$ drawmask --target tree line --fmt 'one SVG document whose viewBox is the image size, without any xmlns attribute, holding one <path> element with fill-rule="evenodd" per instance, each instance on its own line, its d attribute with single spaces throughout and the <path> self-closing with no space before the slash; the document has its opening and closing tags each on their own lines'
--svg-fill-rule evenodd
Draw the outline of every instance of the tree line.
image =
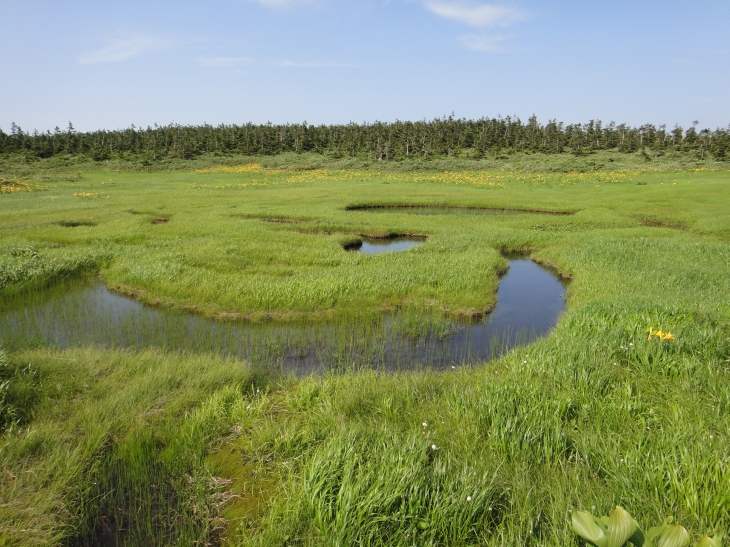
<svg viewBox="0 0 730 547">
<path fill-rule="evenodd" d="M 59 155 L 83 155 L 98 161 L 118 158 L 153 162 L 168 158 L 191 159 L 204 154 L 275 155 L 284 152 L 313 152 L 337 158 L 360 157 L 376 160 L 391 160 L 412 157 L 460 156 L 466 151 L 474 158 L 518 152 L 554 154 L 568 152 L 580 155 L 599 150 L 614 150 L 627 153 L 638 152 L 660 154 L 670 151 L 692 151 L 702 158 L 709 157 L 720 160 L 730 160 L 730 128 L 700 129 L 695 121 L 690 128 L 644 125 L 637 127 L 593 120 L 583 124 L 566 124 L 553 120 L 541 125 L 534 115 L 524 122 L 518 117 L 481 118 L 477 120 L 457 119 L 453 115 L 429 121 L 324 125 L 298 124 L 190 125 L 174 124 L 143 128 L 132 126 L 126 129 L 78 132 L 70 121 L 66 129 L 27 132 L 13 122 L 9 134 L 0 129 L 0 154 L 22 154 L 30 158 L 47 158 Z"/>
</svg>

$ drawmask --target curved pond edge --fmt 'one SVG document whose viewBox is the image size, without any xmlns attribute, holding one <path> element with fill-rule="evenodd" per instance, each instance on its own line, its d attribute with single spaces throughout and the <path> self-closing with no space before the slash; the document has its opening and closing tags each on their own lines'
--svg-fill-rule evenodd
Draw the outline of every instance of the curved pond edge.
<svg viewBox="0 0 730 547">
<path fill-rule="evenodd" d="M 433 209 L 456 210 L 462 209 L 472 211 L 501 211 L 519 213 L 546 214 L 555 215 L 574 215 L 577 211 L 565 211 L 547 210 L 527 208 L 519 208 L 492 206 L 452 205 L 419 204 L 409 203 L 397 203 L 395 204 L 358 204 L 348 205 L 344 207 L 344 211 L 365 211 L 377 209 L 381 210 L 393 209 L 397 210 L 418 209 Z"/>
<path fill-rule="evenodd" d="M 357 237 L 342 244 L 342 248 L 347 251 L 353 251 L 361 249 L 363 244 L 368 242 L 377 245 L 388 245 L 389 242 L 395 243 L 399 241 L 411 241 L 419 245 L 423 243 L 427 240 L 428 236 L 423 234 L 403 233 L 392 233 L 385 235 L 376 235 L 356 233 Z M 406 250 L 404 249 L 393 249 L 394 251 L 399 250 Z"/>
<path fill-rule="evenodd" d="M 0 314 L 0 343 L 12 347 L 44 346 L 62 348 L 94 345 L 109 348 L 160 348 L 164 350 L 214 354 L 242 359 L 257 367 L 281 370 L 298 376 L 333 371 L 347 371 L 369 368 L 386 370 L 445 369 L 487 361 L 523 344 L 537 339 L 550 332 L 566 309 L 566 288 L 557 276 L 523 255 L 508 258 L 510 269 L 500 278 L 494 310 L 481 320 L 461 321 L 431 314 L 405 311 L 377 316 L 370 315 L 343 321 L 327 322 L 317 321 L 305 324 L 270 323 L 258 324 L 216 320 L 206 317 L 148 306 L 137 300 L 115 294 L 96 279 L 67 289 L 50 290 L 47 298 L 38 292 L 25 302 L 20 299 Z"/>
</svg>

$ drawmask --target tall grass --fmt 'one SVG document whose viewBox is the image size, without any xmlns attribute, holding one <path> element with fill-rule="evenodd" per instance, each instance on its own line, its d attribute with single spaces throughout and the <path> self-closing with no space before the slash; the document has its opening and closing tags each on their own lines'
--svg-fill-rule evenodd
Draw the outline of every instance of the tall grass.
<svg viewBox="0 0 730 547">
<path fill-rule="evenodd" d="M 146 174 L 141 184 L 136 173 L 85 172 L 79 181 L 60 182 L 52 191 L 2 196 L 3 239 L 0 261 L 6 279 L 3 292 L 27 281 L 78 270 L 80 262 L 92 261 L 110 285 L 149 303 L 180 308 L 221 317 L 290 320 L 387 309 L 430 308 L 439 314 L 468 315 L 491 308 L 498 272 L 506 266 L 496 250 L 549 249 L 548 259 L 565 270 L 571 265 L 558 262 L 563 249 L 581 249 L 586 242 L 585 259 L 607 239 L 626 242 L 642 236 L 651 245 L 676 239 L 690 243 L 699 233 L 725 241 L 730 235 L 721 219 L 728 207 L 712 197 L 724 191 L 724 172 L 613 171 L 609 173 L 533 174 L 486 171 L 432 174 L 341 171 L 267 171 L 262 169 L 237 173 L 164 172 Z M 475 218 L 470 215 L 419 216 L 400 211 L 387 215 L 345 210 L 349 205 L 385 201 L 426 205 L 466 205 L 577 212 L 566 216 L 531 214 Z M 424 245 L 406 252 L 368 256 L 344 252 L 343 245 L 359 234 L 393 234 L 417 233 L 429 236 Z M 41 259 L 12 255 L 31 246 Z M 97 225 L 61 226 L 83 220 Z M 152 224 L 158 216 L 171 219 L 166 224 Z M 265 222 L 271 218 L 298 221 L 293 223 Z M 670 204 L 682 202 L 687 206 L 679 209 Z"/>
<path fill-rule="evenodd" d="M 730 531 L 730 267 L 730 205 L 726 172 L 640 170 L 566 174 L 502 172 L 413 173 L 251 170 L 241 173 L 161 173 L 89 172 L 48 191 L 5 194 L 0 198 L 2 261 L 21 265 L 35 258 L 11 253 L 30 246 L 46 256 L 112 257 L 98 266 L 107 283 L 149 302 L 223 318 L 275 319 L 367 317 L 397 310 L 403 337 L 448 331 L 448 316 L 490 308 L 503 260 L 497 250 L 531 249 L 541 262 L 572 278 L 565 317 L 550 336 L 478 367 L 390 374 L 362 371 L 276 383 L 241 363 L 204 355 L 86 349 L 14 351 L 2 368 L 6 425 L 0 449 L 0 545 L 86 544 L 194 545 L 224 537 L 230 545 L 455 545 L 572 545 L 576 540 L 569 526 L 569 510 L 580 508 L 603 514 L 619 503 L 641 522 L 658 522 L 668 514 L 692 531 L 714 533 Z M 486 206 L 575 212 L 571 215 L 522 214 L 502 217 L 387 215 L 345 210 L 348 205 L 368 203 Z M 341 245 L 363 234 L 428 234 L 425 245 L 397 255 L 364 257 L 345 252 Z M 674 341 L 647 340 L 648 328 L 672 331 Z M 4 293 L 20 290 L 26 274 L 4 287 Z M 81 219 L 98 223 L 65 227 L 57 223 Z M 412 311 L 431 310 L 433 319 L 418 319 Z M 340 354 L 346 362 L 348 346 L 344 338 Z"/>
<path fill-rule="evenodd" d="M 131 353 L 85 349 L 62 351 L 51 350 L 15 352 L 6 366 L 18 369 L 33 366 L 36 382 L 25 390 L 32 396 L 23 398 L 24 414 L 4 436 L 0 451 L 0 464 L 4 473 L 0 499 L 0 541 L 1 545 L 98 544 L 140 545 L 197 544 L 214 538 L 215 508 L 210 497 L 219 493 L 220 485 L 202 464 L 208 448 L 229 432 L 231 410 L 267 384 L 266 378 L 253 373 L 240 362 L 197 356 L 164 355 L 157 352 Z"/>
<path fill-rule="evenodd" d="M 275 403 L 285 411 L 274 436 L 269 425 L 261 422 L 250 433 L 252 448 L 242 457 L 259 459 L 261 466 L 296 469 L 271 511 L 260 520 L 256 531 L 232 535 L 232 545 L 523 545 L 568 545 L 574 542 L 567 524 L 570 509 L 597 507 L 604 512 L 620 502 L 649 523 L 669 515 L 696 532 L 726 532 L 730 524 L 729 470 L 730 422 L 727 412 L 730 401 L 727 327 L 696 317 L 656 317 L 656 310 L 624 307 L 621 311 L 591 308 L 578 311 L 550 338 L 478 369 L 444 374 L 361 375 L 305 380 Z M 642 323 L 651 315 L 677 327 L 683 341 L 676 345 L 646 340 Z"/>
<path fill-rule="evenodd" d="M 97 271 L 112 258 L 109 251 L 102 249 L 95 249 L 88 251 L 77 249 L 60 249 L 46 246 L 40 248 L 30 245 L 19 247 L 12 247 L 4 249 L 5 253 L 0 256 L 0 294 L 8 295 L 43 289 L 66 279 L 73 279 Z"/>
</svg>

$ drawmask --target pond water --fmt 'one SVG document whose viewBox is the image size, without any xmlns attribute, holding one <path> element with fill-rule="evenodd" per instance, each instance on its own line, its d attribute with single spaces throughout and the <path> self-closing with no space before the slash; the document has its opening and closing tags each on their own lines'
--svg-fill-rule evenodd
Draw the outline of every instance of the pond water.
<svg viewBox="0 0 730 547">
<path fill-rule="evenodd" d="M 468 207 L 405 206 L 384 206 L 382 207 L 372 207 L 352 208 L 347 210 L 357 212 L 380 213 L 394 214 L 392 213 L 433 216 L 434 215 L 464 215 L 487 216 L 500 216 L 524 214 L 531 212 L 512 209 L 501 209 L 497 208 L 493 209 Z"/>
<path fill-rule="evenodd" d="M 363 238 L 361 246 L 353 246 L 350 250 L 357 251 L 364 254 L 372 254 L 390 251 L 400 251 L 419 246 L 425 242 L 425 238 L 415 239 L 417 238 L 400 237 L 396 238 L 382 239 Z"/>
<path fill-rule="evenodd" d="M 429 315 L 410 313 L 309 324 L 257 324 L 217 321 L 197 316 L 146 306 L 135 300 L 112 293 L 98 280 L 82 282 L 0 302 L 0 343 L 8 349 L 29 346 L 45 346 L 63 348 L 93 345 L 109 348 L 142 348 L 155 347 L 178 351 L 207 352 L 249 360 L 253 366 L 287 371 L 298 375 L 369 368 L 390 370 L 413 369 L 426 367 L 444 369 L 488 360 L 517 345 L 544 335 L 554 326 L 565 307 L 565 288 L 553 274 L 526 258 L 509 259 L 509 271 L 500 279 L 496 309 L 483 320 L 472 323 L 456 322 Z"/>
</svg>

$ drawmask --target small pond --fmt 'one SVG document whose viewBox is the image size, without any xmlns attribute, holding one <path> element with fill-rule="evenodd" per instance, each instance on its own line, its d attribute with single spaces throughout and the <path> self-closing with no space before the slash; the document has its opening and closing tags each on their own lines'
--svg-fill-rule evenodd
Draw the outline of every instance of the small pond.
<svg viewBox="0 0 730 547">
<path fill-rule="evenodd" d="M 419 246 L 425 242 L 425 238 L 398 237 L 386 239 L 363 238 L 361 245 L 356 245 L 348 248 L 348 250 L 356 251 L 365 254 L 373 254 L 391 251 L 400 251 Z"/>
<path fill-rule="evenodd" d="M 496 216 L 509 216 L 528 213 L 530 212 L 512 209 L 463 207 L 414 206 L 375 206 L 371 207 L 354 207 L 347 210 L 354 212 L 383 213 L 391 214 L 395 213 L 402 214 L 431 216 L 436 215 L 449 215 Z"/>
<path fill-rule="evenodd" d="M 31 346 L 46 346 L 64 348 L 90 345 L 139 349 L 155 347 L 179 351 L 208 352 L 250 360 L 253 366 L 288 371 L 298 375 L 365 368 L 396 370 L 428 367 L 442 369 L 484 361 L 501 354 L 518 344 L 527 343 L 552 329 L 565 308 L 565 286 L 551 273 L 525 257 L 509 259 L 509 271 L 500 279 L 496 308 L 482 321 L 466 323 L 415 313 L 330 323 L 292 324 L 257 324 L 217 321 L 197 316 L 146 306 L 137 301 L 111 292 L 97 279 L 58 287 L 26 297 L 0 300 L 0 343 L 8 349 Z"/>
</svg>

